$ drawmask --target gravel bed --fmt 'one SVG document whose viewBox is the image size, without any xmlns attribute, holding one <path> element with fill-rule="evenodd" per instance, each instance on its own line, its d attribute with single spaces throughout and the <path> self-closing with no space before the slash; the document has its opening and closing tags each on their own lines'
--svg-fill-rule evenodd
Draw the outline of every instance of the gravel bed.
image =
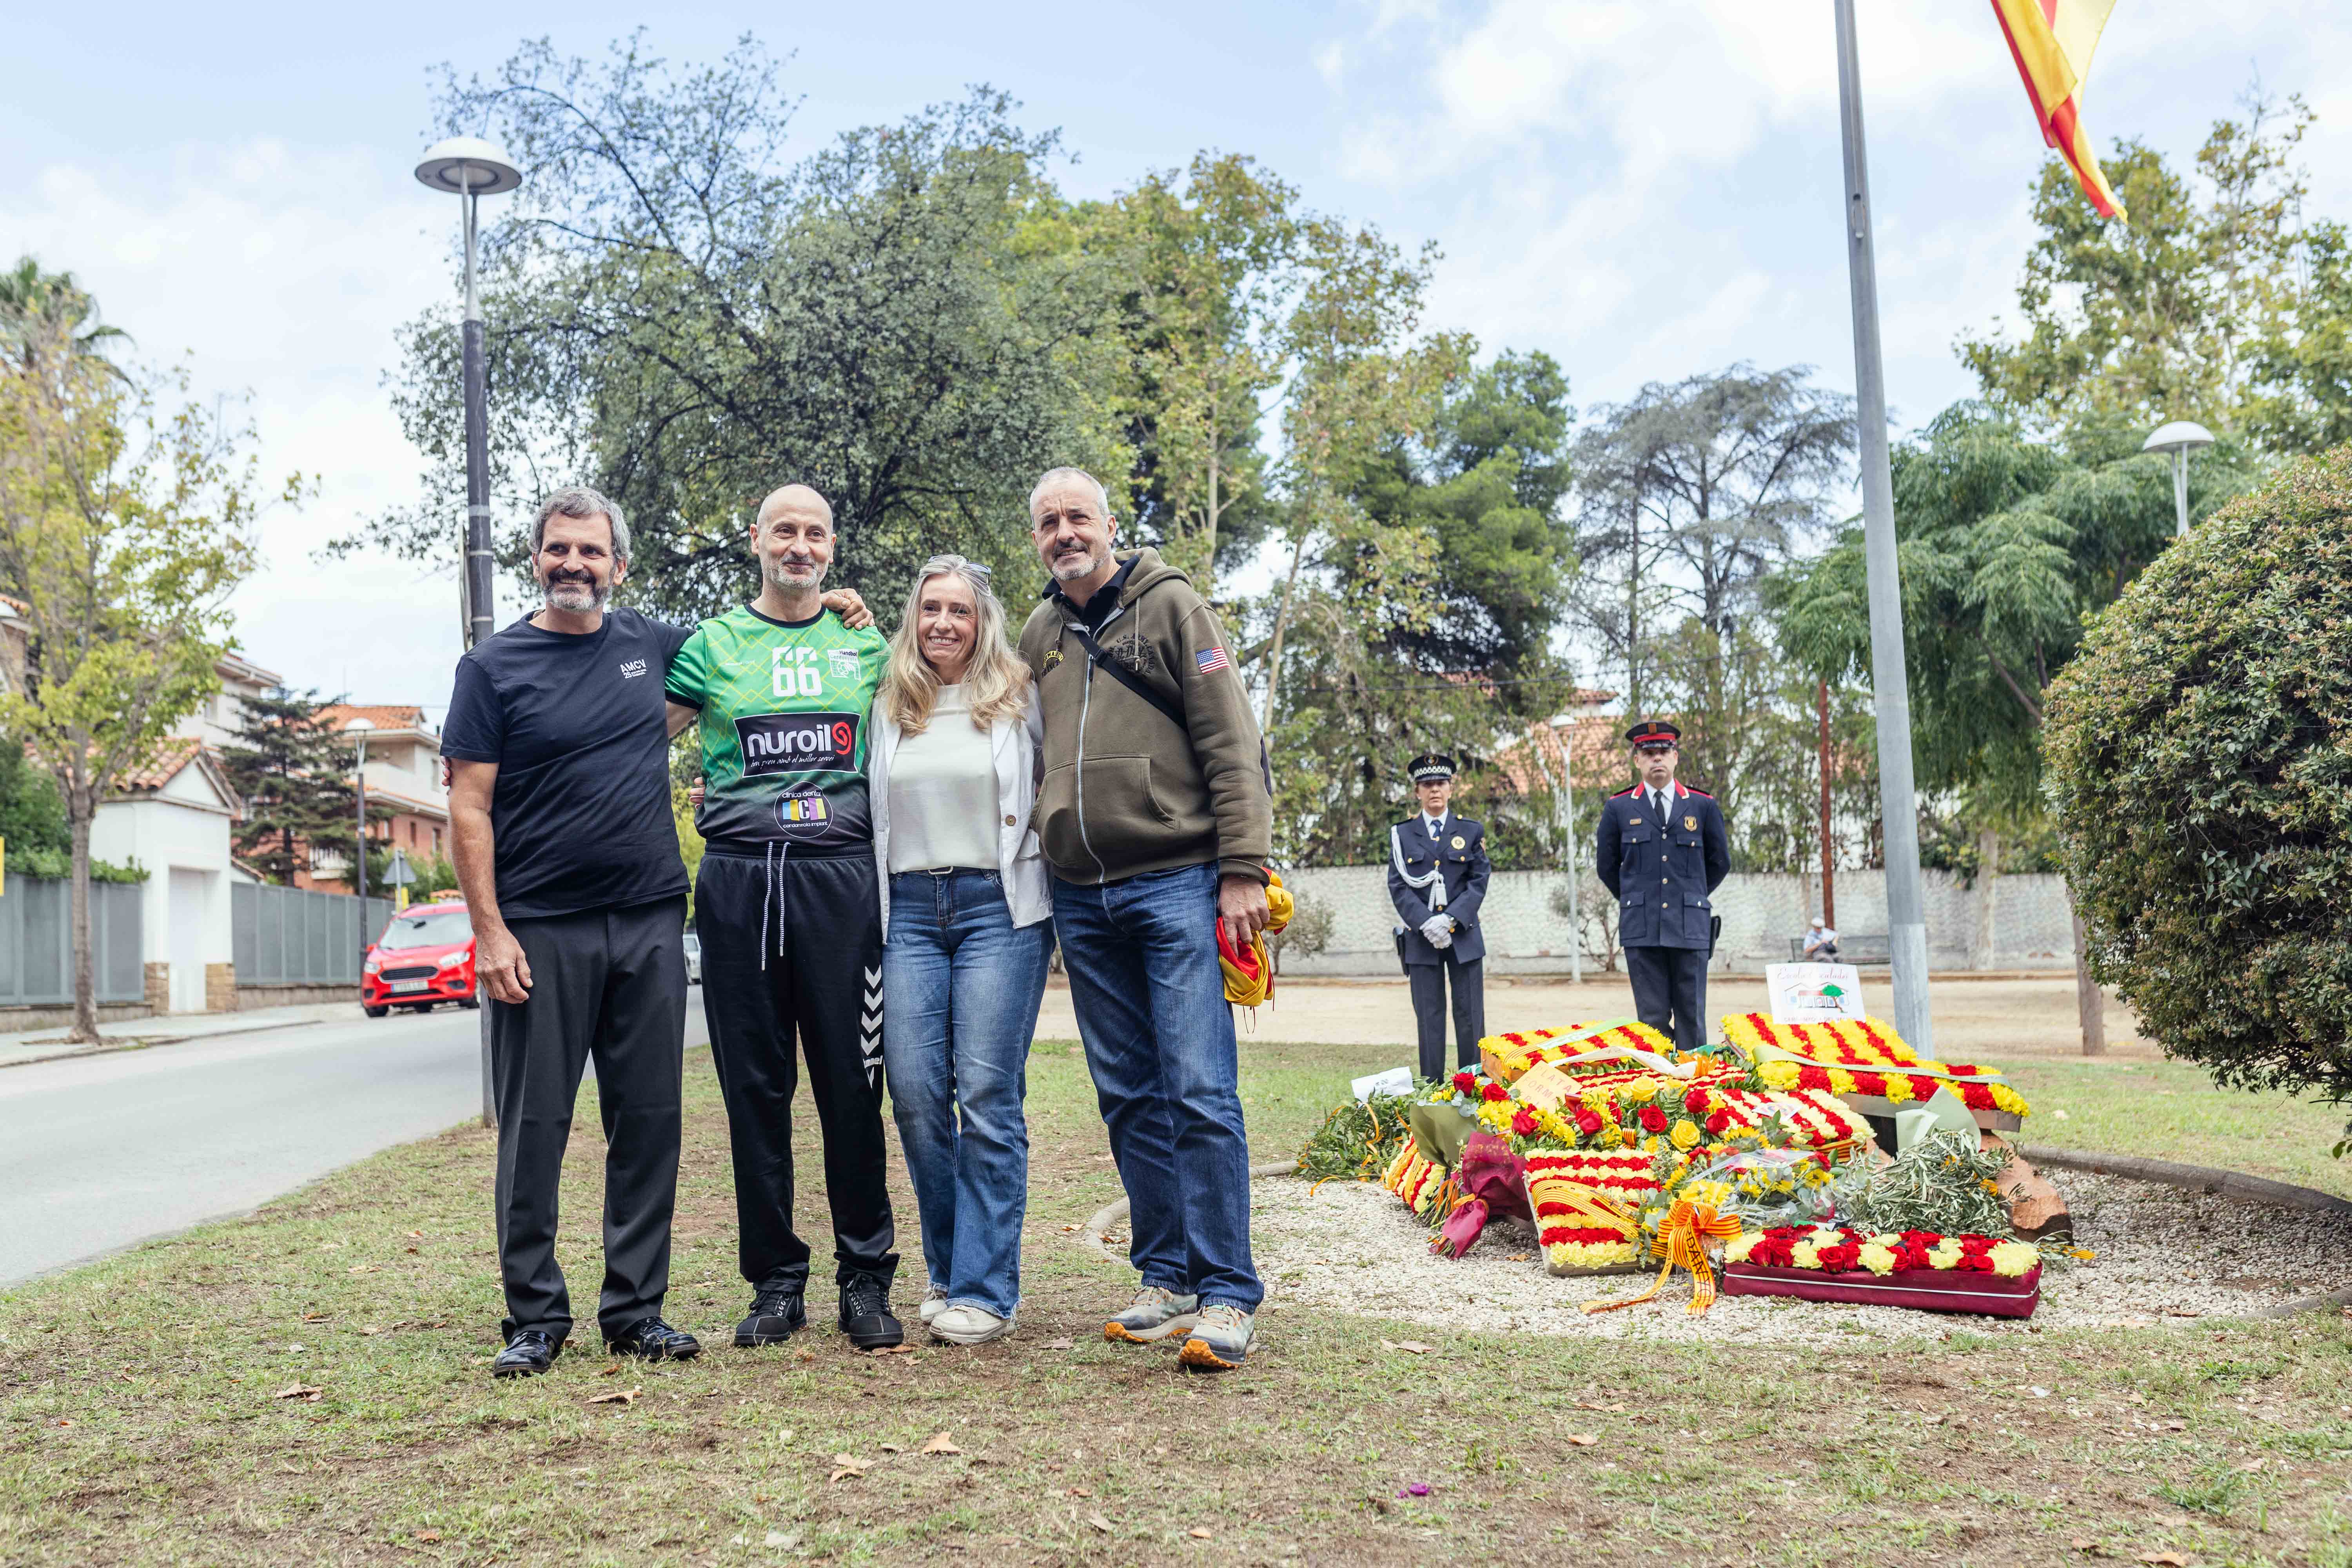
<svg viewBox="0 0 2352 1568">
<path fill-rule="evenodd" d="M 1688 1279 L 1681 1275 L 1654 1301 L 1612 1313 L 1585 1315 L 1580 1302 L 1638 1293 L 1655 1275 L 1555 1279 L 1546 1273 L 1530 1229 L 1515 1224 L 1492 1225 L 1465 1258 L 1447 1261 L 1428 1252 L 1429 1230 L 1391 1194 L 1371 1183 L 1328 1182 L 1316 1190 L 1298 1177 L 1266 1177 L 1254 1184 L 1253 1249 L 1272 1305 L 1308 1305 L 1450 1328 L 1631 1338 L 1832 1345 L 1858 1337 L 1934 1338 L 1958 1328 L 1982 1334 L 2154 1324 L 2203 1317 L 2240 1317 L 2342 1285 L 2352 1269 L 2352 1219 L 2252 1205 L 2117 1177 L 2061 1175 L 2079 1245 L 2096 1257 L 2044 1269 L 2042 1303 L 2029 1321 L 1758 1297 L 1723 1298 L 1700 1320 L 1685 1313 Z"/>
</svg>

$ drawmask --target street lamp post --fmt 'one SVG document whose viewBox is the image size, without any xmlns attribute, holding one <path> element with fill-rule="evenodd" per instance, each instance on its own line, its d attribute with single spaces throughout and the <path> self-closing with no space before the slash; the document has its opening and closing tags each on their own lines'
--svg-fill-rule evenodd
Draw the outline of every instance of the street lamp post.
<svg viewBox="0 0 2352 1568">
<path fill-rule="evenodd" d="M 2172 458 L 2178 536 L 2185 537 L 2189 531 L 2187 488 L 2187 468 L 2189 452 L 2213 445 L 2214 437 L 2207 428 L 2192 421 L 2171 421 L 2161 426 L 2150 434 L 2141 449 L 2146 453 L 2169 453 Z"/>
<path fill-rule="evenodd" d="M 520 184 L 520 171 L 500 147 L 478 138 L 455 137 L 429 147 L 414 171 L 417 179 L 432 189 L 456 194 L 461 198 L 464 249 L 464 313 L 462 326 L 462 365 L 467 504 L 462 581 L 467 648 L 477 645 L 495 631 L 493 567 L 487 469 L 486 333 L 477 283 L 478 198 L 510 191 Z M 489 1030 L 491 1009 L 479 1009 L 483 1126 L 496 1127 Z"/>
<path fill-rule="evenodd" d="M 355 740 L 354 776 L 356 805 L 355 858 L 352 886 L 359 901 L 362 952 L 369 942 L 365 905 L 367 896 L 366 840 L 366 790 L 364 770 L 367 740 L 373 728 L 372 721 L 362 717 L 352 720 L 344 728 Z"/>
</svg>

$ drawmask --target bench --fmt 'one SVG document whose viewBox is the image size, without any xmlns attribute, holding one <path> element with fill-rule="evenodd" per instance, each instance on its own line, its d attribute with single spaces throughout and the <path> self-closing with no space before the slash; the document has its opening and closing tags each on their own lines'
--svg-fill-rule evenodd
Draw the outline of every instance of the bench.
<svg viewBox="0 0 2352 1568">
<path fill-rule="evenodd" d="M 1889 936 L 1885 933 L 1867 934 L 1841 933 L 1836 943 L 1840 952 L 1837 962 L 1858 965 L 1889 964 L 1891 961 Z M 1802 962 L 1805 958 L 1805 938 L 1788 939 L 1790 962 Z"/>
</svg>

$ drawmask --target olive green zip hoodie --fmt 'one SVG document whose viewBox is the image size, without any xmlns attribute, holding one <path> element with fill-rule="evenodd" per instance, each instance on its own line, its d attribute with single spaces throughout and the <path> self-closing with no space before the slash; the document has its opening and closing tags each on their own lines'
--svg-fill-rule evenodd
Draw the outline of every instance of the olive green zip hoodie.
<svg viewBox="0 0 2352 1568">
<path fill-rule="evenodd" d="M 1038 681 L 1044 770 L 1034 821 L 1047 863 L 1065 880 L 1092 884 L 1213 861 L 1223 872 L 1264 879 L 1271 847 L 1271 804 L 1262 741 L 1223 629 L 1184 574 L 1147 548 L 1121 557 L 1123 579 L 1106 586 L 1087 608 L 1102 614 L 1094 635 L 1106 654 L 1148 683 L 1184 716 L 1181 733 L 1171 718 L 1093 662 L 1072 626 L 1082 613 L 1055 588 L 1031 616 L 1020 637 L 1020 651 Z"/>
</svg>

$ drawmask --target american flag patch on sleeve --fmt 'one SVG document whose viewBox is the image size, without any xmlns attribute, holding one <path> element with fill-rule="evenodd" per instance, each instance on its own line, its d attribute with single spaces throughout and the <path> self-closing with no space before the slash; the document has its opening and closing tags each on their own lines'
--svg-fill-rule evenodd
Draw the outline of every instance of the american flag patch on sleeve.
<svg viewBox="0 0 2352 1568">
<path fill-rule="evenodd" d="M 1231 668 L 1224 649 L 1220 646 L 1197 652 L 1196 657 L 1199 673 L 1205 674 Z"/>
</svg>

